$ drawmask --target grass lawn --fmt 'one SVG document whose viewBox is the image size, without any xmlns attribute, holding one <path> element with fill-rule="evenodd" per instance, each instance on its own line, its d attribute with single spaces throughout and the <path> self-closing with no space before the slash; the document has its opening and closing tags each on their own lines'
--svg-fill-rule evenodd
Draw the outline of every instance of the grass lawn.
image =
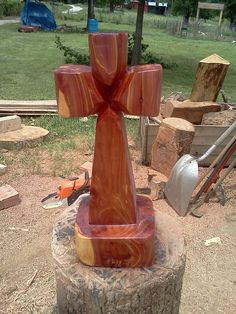
<svg viewBox="0 0 236 314">
<path fill-rule="evenodd" d="M 1 45 L 0 54 L 0 69 L 1 73 L 0 84 L 0 99 L 26 99 L 31 100 L 36 99 L 51 99 L 55 98 L 53 71 L 57 66 L 65 62 L 62 53 L 55 47 L 55 37 L 57 33 L 53 32 L 20 33 L 17 31 L 18 24 L 0 25 L 0 41 Z M 163 92 L 164 96 L 173 91 L 184 91 L 187 95 L 190 93 L 196 66 L 199 60 L 215 52 L 232 63 L 231 64 L 225 80 L 224 89 L 226 95 L 230 97 L 231 102 L 236 102 L 236 91 L 235 87 L 236 75 L 236 62 L 235 55 L 236 46 L 229 42 L 202 40 L 196 40 L 185 38 L 179 38 L 169 35 L 158 29 L 148 26 L 144 26 L 143 36 L 145 43 L 149 44 L 149 50 L 161 57 L 166 62 L 175 62 L 178 66 L 171 70 L 166 69 L 164 73 Z M 80 49 L 82 52 L 87 53 L 88 49 L 87 44 L 87 34 L 73 33 L 59 33 L 60 36 L 65 45 Z M 135 25 L 104 23 L 99 22 L 99 31 L 121 31 L 134 32 Z M 72 24 L 84 27 L 86 22 L 66 21 L 68 25 Z M 65 21 L 59 21 L 58 24 L 65 23 Z"/>
</svg>

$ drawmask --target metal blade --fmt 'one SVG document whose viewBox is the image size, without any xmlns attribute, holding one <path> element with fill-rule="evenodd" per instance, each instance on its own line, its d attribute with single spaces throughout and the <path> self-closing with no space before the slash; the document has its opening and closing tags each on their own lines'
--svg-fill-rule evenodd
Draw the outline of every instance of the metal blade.
<svg viewBox="0 0 236 314">
<path fill-rule="evenodd" d="M 198 181 L 198 164 L 196 160 L 193 156 L 189 155 L 183 155 L 177 162 L 173 168 L 170 175 L 164 191 L 168 201 L 175 211 L 181 216 L 185 216 L 188 210 L 189 203 L 191 199 L 192 194 L 196 185 Z"/>
<path fill-rule="evenodd" d="M 68 201 L 66 197 L 65 199 L 52 201 L 47 203 L 45 203 L 41 206 L 45 209 L 50 209 L 57 208 L 64 205 L 68 206 Z"/>
</svg>

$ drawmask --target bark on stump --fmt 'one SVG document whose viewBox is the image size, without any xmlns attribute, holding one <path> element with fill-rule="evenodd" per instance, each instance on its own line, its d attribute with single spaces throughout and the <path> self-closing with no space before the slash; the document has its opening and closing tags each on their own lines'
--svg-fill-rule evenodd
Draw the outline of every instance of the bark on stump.
<svg viewBox="0 0 236 314">
<path fill-rule="evenodd" d="M 197 68 L 196 73 L 195 81 L 194 81 L 190 98 L 191 101 L 196 102 L 211 101 L 215 102 L 218 96 L 220 90 L 223 84 L 228 68 L 230 63 L 226 60 L 216 54 L 214 54 L 200 61 Z"/>
<path fill-rule="evenodd" d="M 88 267 L 79 262 L 75 251 L 74 236 L 74 226 L 76 215 L 76 208 L 72 206 L 66 209 L 56 224 L 53 231 L 52 250 L 54 260 L 55 268 L 57 291 L 57 301 L 59 313 L 104 314 L 132 314 L 136 313 L 145 314 L 157 313 L 170 314 L 178 313 L 180 302 L 183 276 L 185 267 L 185 261 L 184 240 L 180 230 L 174 219 L 156 210 L 156 227 L 157 233 L 155 251 L 156 257 L 155 264 L 148 268 L 108 268 Z"/>
<path fill-rule="evenodd" d="M 194 135 L 194 129 L 193 125 L 189 122 L 183 119 L 179 118 L 167 118 L 163 120 L 163 121 L 158 131 L 156 139 L 152 147 L 152 152 L 151 167 L 156 170 L 168 177 L 173 167 L 177 161 L 182 155 L 190 153 L 192 143 Z"/>
</svg>

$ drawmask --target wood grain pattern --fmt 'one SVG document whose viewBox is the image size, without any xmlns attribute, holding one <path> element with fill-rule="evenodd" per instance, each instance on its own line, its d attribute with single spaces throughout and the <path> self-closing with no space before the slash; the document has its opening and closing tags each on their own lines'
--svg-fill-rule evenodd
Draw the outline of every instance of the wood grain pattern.
<svg viewBox="0 0 236 314">
<path fill-rule="evenodd" d="M 216 112 L 221 110 L 221 105 L 217 104 L 217 103 L 205 101 L 203 102 L 193 102 L 189 100 L 186 100 L 182 102 L 176 101 L 172 100 L 174 101 L 168 101 L 165 105 L 164 113 L 164 117 L 168 118 L 169 117 L 181 118 L 195 124 L 200 124 L 204 113 L 212 112 Z"/>
<path fill-rule="evenodd" d="M 89 34 L 89 47 L 91 59 L 91 67 L 74 65 L 63 66 L 55 71 L 55 76 L 59 114 L 66 117 L 78 117 L 98 113 L 91 187 L 89 199 L 79 207 L 76 225 L 77 250 L 80 260 L 87 265 L 115 267 L 126 267 L 149 266 L 153 263 L 154 239 L 155 233 L 152 202 L 147 199 L 136 197 L 134 179 L 128 149 L 127 138 L 122 111 L 131 115 L 158 115 L 160 104 L 162 69 L 161 65 L 148 65 L 131 67 L 127 71 L 127 33 L 100 33 L 96 34 Z"/>
<path fill-rule="evenodd" d="M 115 92 L 114 99 L 115 103 L 118 103 L 121 110 L 125 113 L 133 115 L 150 116 L 157 116 L 159 112 L 160 106 L 161 91 L 162 69 L 161 65 L 157 64 L 140 65 L 134 66 L 129 69 L 124 77 L 124 79 Z"/>
<path fill-rule="evenodd" d="M 190 97 L 191 101 L 196 102 L 211 101 L 215 102 L 217 99 L 220 90 L 223 84 L 230 63 L 226 60 L 216 54 L 214 54 L 200 61 L 197 67 L 195 78 L 192 89 Z"/>
<path fill-rule="evenodd" d="M 121 112 L 117 113 L 109 107 L 97 118 L 96 135 L 92 178 L 89 221 L 92 224 L 113 224 L 117 225 L 124 224 L 131 224 L 136 223 L 136 205 L 134 180 L 128 150 L 128 146 L 123 115 Z"/>
<path fill-rule="evenodd" d="M 154 211 L 152 202 L 149 198 L 142 196 L 137 196 L 136 205 L 139 213 L 137 224 L 109 225 L 93 225 L 89 223 L 89 201 L 90 197 L 84 198 L 79 206 L 76 221 L 76 248 L 81 261 L 86 264 L 92 266 L 117 267 L 130 267 L 151 266 L 154 261 L 154 249 L 155 227 Z"/>
<path fill-rule="evenodd" d="M 195 133 L 194 126 L 189 122 L 183 119 L 179 118 L 167 118 L 162 121 L 160 126 L 155 140 L 152 146 L 152 150 L 151 167 L 156 170 L 168 177 L 173 167 L 176 163 L 179 158 L 185 154 L 189 154 L 190 152 L 193 139 Z M 168 158 L 165 157 L 168 156 Z"/>
<path fill-rule="evenodd" d="M 89 34 L 89 48 L 91 60 L 92 74 L 95 79 L 104 86 L 111 86 L 115 83 L 117 83 L 117 80 L 121 79 L 126 71 L 128 54 L 127 47 L 127 33 L 98 33 L 96 34 Z M 107 94 L 110 96 L 110 89 Z"/>
<path fill-rule="evenodd" d="M 56 89 L 58 108 L 58 114 L 64 117 L 84 117 L 96 113 L 104 108 L 105 108 L 105 103 L 103 98 L 98 90 L 94 79 L 91 73 L 91 68 L 87 66 L 81 65 L 62 65 L 54 72 L 55 74 Z"/>
</svg>

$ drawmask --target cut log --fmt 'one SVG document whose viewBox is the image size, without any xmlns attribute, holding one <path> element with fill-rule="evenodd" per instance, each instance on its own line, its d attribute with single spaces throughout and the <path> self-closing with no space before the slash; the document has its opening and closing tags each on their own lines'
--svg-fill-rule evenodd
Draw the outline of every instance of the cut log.
<svg viewBox="0 0 236 314">
<path fill-rule="evenodd" d="M 5 174 L 7 170 L 7 166 L 2 164 L 0 164 L 0 175 L 1 175 Z"/>
<path fill-rule="evenodd" d="M 210 101 L 216 101 L 220 90 L 223 84 L 228 68 L 230 63 L 226 60 L 216 54 L 214 54 L 200 61 L 197 68 L 196 73 L 195 81 L 194 81 L 191 94 L 190 99 L 195 102 Z"/>
<path fill-rule="evenodd" d="M 170 101 L 165 104 L 164 112 L 163 113 L 165 118 L 172 117 L 181 118 L 186 120 L 194 124 L 201 124 L 202 118 L 204 113 L 212 112 L 216 112 L 221 110 L 221 106 L 219 104 L 211 102 L 193 102 L 189 100 L 187 100 L 182 102 L 176 101 Z"/>
<path fill-rule="evenodd" d="M 164 189 L 165 191 L 165 186 L 168 178 L 161 173 L 150 168 L 148 170 L 148 184 L 150 188 L 151 192 L 150 198 L 154 201 L 156 200 L 163 199 L 165 198 Z"/>
<path fill-rule="evenodd" d="M 20 149 L 26 147 L 33 147 L 35 144 L 43 141 L 45 137 L 49 132 L 49 131 L 39 127 L 22 125 L 21 129 L 13 131 L 0 134 L 0 149 L 6 149 L 10 150 L 15 149 Z"/>
<path fill-rule="evenodd" d="M 8 186 L 7 184 L 0 187 L 0 210 L 15 206 L 16 205 L 20 203 L 20 200 L 18 192 L 13 188 L 9 185 Z"/>
<path fill-rule="evenodd" d="M 181 156 L 190 152 L 191 147 L 195 131 L 193 125 L 189 122 L 183 119 L 177 118 L 165 118 L 160 127 L 155 141 L 152 147 L 152 154 L 151 167 L 156 170 L 168 177 L 173 167 L 177 161 Z"/>
<path fill-rule="evenodd" d="M 21 129 L 21 118 L 15 115 L 11 116 L 0 117 L 0 133 L 4 133 Z"/>
<path fill-rule="evenodd" d="M 232 124 L 236 119 L 236 111 L 234 110 L 226 110 L 219 112 L 215 112 L 207 113 L 203 115 L 202 123 L 200 124 L 205 125 L 217 125 L 228 126 Z"/>
<path fill-rule="evenodd" d="M 90 179 L 92 175 L 92 169 L 93 165 L 92 162 L 86 161 L 88 162 L 83 163 L 80 167 L 80 169 L 84 171 L 88 171 Z"/>
<path fill-rule="evenodd" d="M 181 296 L 182 282 L 185 266 L 185 253 L 183 236 L 179 227 L 173 218 L 159 211 L 155 211 L 156 228 L 155 255 L 155 262 L 152 267 L 146 268 L 116 268 L 88 267 L 79 262 L 76 254 L 75 245 L 75 241 L 74 226 L 76 218 L 76 208 L 68 207 L 63 213 L 56 224 L 53 231 L 52 251 L 55 268 L 57 299 L 58 310 L 59 314 L 70 313 L 97 314 L 109 313 L 116 314 L 126 313 L 129 314 L 154 314 L 158 313 L 169 314 L 178 314 Z"/>
</svg>

